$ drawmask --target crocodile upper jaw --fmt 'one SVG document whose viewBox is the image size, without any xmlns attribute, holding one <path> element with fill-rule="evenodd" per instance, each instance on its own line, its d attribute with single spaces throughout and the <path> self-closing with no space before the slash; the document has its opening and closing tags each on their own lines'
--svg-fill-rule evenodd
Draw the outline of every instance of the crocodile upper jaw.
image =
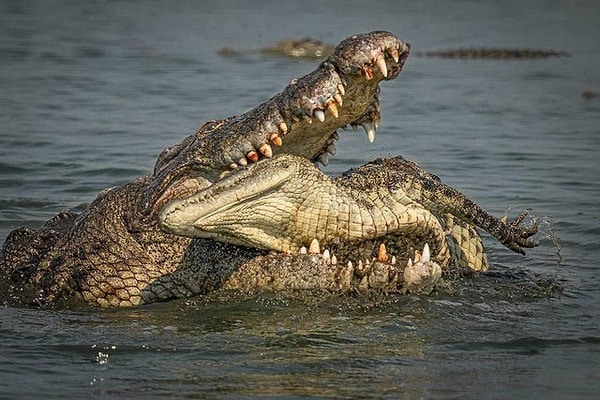
<svg viewBox="0 0 600 400">
<path fill-rule="evenodd" d="M 372 141 L 380 119 L 378 94 L 380 81 L 394 79 L 400 72 L 409 54 L 410 46 L 389 32 L 377 31 L 351 37 L 341 42 L 332 55 L 313 72 L 290 82 L 282 92 L 266 102 L 240 116 L 209 122 L 194 135 L 159 158 L 155 171 L 153 181 L 141 202 L 141 213 L 147 216 L 156 214 L 165 203 L 180 193 L 186 193 L 186 181 L 192 179 L 198 184 L 197 189 L 207 186 L 221 178 L 225 172 L 280 153 L 291 153 L 314 161 L 320 160 L 326 164 L 326 154 L 336 152 L 333 142 L 337 137 L 336 129 L 350 125 L 354 127 L 362 125 Z"/>
</svg>

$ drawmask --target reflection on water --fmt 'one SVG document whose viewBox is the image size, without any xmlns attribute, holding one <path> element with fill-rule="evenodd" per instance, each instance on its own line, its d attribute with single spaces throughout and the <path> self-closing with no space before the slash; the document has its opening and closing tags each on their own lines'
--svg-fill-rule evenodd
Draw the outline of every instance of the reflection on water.
<svg viewBox="0 0 600 400">
<path fill-rule="evenodd" d="M 599 391 L 598 334 L 598 280 L 595 262 L 600 250 L 598 161 L 600 101 L 583 93 L 600 91 L 600 49 L 597 5 L 567 2 L 455 2 L 441 11 L 438 2 L 266 2 L 264 10 L 237 2 L 198 3 L 191 1 L 87 2 L 29 1 L 0 4 L 0 238 L 21 224 L 36 227 L 62 209 L 82 209 L 102 190 L 150 172 L 160 150 L 181 140 L 206 120 L 239 114 L 281 90 L 289 80 L 314 69 L 314 62 L 287 60 L 249 52 L 238 58 L 219 57 L 219 48 L 258 49 L 288 38 L 313 37 L 332 44 L 358 31 L 388 29 L 412 44 L 414 50 L 483 46 L 545 48 L 569 52 L 569 58 L 507 61 L 410 58 L 398 80 L 382 84 L 382 122 L 373 146 L 360 134 L 345 131 L 326 172 L 335 174 L 379 156 L 400 154 L 417 162 L 497 215 L 528 209 L 547 224 L 539 245 L 524 257 L 511 253 L 487 236 L 485 240 L 493 270 L 480 276 L 458 277 L 430 297 L 328 296 L 233 298 L 228 303 L 204 297 L 126 310 L 81 309 L 66 311 L 0 309 L 1 335 L 0 397 L 108 397 L 131 398 L 248 396 L 520 398 L 525 396 L 591 398 Z"/>
</svg>

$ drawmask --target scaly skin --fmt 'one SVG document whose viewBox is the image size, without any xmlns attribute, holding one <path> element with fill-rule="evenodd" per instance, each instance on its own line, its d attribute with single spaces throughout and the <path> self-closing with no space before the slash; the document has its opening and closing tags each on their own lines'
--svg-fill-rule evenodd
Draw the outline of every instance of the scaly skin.
<svg viewBox="0 0 600 400">
<path fill-rule="evenodd" d="M 405 262 L 427 243 L 432 250 L 432 259 L 442 267 L 450 265 L 467 267 L 477 270 L 487 270 L 487 260 L 478 232 L 472 227 L 477 226 L 489 232 L 511 250 L 523 253 L 522 247 L 532 247 L 536 244 L 528 238 L 537 232 L 537 226 L 527 229 L 519 226 L 524 216 L 519 216 L 516 222 L 509 224 L 494 217 L 458 191 L 443 184 L 439 178 L 424 171 L 414 163 L 399 157 L 376 160 L 333 180 L 326 176 L 308 160 L 296 156 L 284 154 L 232 174 L 202 191 L 187 198 L 174 200 L 164 207 L 159 217 L 159 224 L 167 231 L 183 236 L 209 238 L 233 244 L 288 253 L 296 253 L 314 238 L 344 259 L 357 258 L 352 249 L 374 254 L 377 243 L 383 243 Z"/>
<path fill-rule="evenodd" d="M 362 124 L 372 137 L 379 119 L 378 82 L 397 77 L 408 55 L 409 46 L 387 32 L 371 32 L 344 40 L 332 55 L 311 73 L 290 83 L 281 93 L 243 115 L 206 123 L 196 134 L 188 137 L 180 144 L 164 151 L 158 158 L 154 173 L 113 189 L 103 191 L 85 212 L 77 216 L 69 213 L 59 214 L 38 231 L 23 227 L 10 233 L 0 253 L 0 295 L 4 304 L 47 305 L 73 298 L 103 306 L 129 306 L 206 293 L 223 286 L 233 271 L 252 276 L 271 262 L 290 272 L 286 277 L 290 287 L 303 280 L 317 288 L 321 283 L 315 277 L 315 269 L 323 265 L 321 261 L 303 261 L 302 257 L 266 257 L 260 251 L 198 239 L 194 240 L 165 233 L 157 227 L 155 215 L 166 201 L 193 193 L 215 181 L 226 171 L 284 151 L 324 162 L 323 151 L 332 151 L 337 128 L 350 124 Z M 268 281 L 257 281 L 257 289 L 270 287 Z"/>
</svg>

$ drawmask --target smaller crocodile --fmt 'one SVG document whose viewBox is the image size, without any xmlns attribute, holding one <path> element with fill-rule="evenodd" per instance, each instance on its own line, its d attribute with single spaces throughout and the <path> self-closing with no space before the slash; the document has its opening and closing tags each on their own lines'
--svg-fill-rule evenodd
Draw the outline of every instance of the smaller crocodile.
<svg viewBox="0 0 600 400">
<path fill-rule="evenodd" d="M 522 214 L 511 223 L 494 217 L 458 191 L 442 183 L 438 177 L 423 170 L 416 164 L 399 157 L 377 159 L 334 179 L 329 178 L 307 159 L 289 154 L 282 154 L 233 173 L 201 191 L 186 198 L 173 200 L 162 209 L 159 218 L 160 228 L 177 235 L 212 239 L 232 244 L 292 254 L 298 252 L 314 238 L 344 260 L 364 258 L 364 254 L 376 254 L 379 244 L 383 243 L 406 263 L 415 251 L 426 246 L 431 248 L 432 259 L 443 268 L 453 265 L 479 270 L 487 270 L 487 258 L 476 226 L 484 229 L 513 251 L 524 254 L 522 248 L 536 246 L 530 237 L 538 231 L 537 225 L 527 228 L 520 226 L 526 214 Z"/>
<path fill-rule="evenodd" d="M 454 58 L 509 59 L 533 59 L 562 57 L 566 57 L 570 54 L 564 51 L 548 49 L 485 47 L 478 48 L 461 48 L 420 51 L 414 52 L 412 56 L 423 57 Z M 298 59 L 315 59 L 324 58 L 330 55 L 333 51 L 335 47 L 318 40 L 311 38 L 304 38 L 299 40 L 289 39 L 285 39 L 271 46 L 260 49 L 261 53 L 273 56 Z M 217 53 L 222 56 L 230 57 L 253 51 L 241 51 L 226 47 L 218 50 Z"/>
</svg>

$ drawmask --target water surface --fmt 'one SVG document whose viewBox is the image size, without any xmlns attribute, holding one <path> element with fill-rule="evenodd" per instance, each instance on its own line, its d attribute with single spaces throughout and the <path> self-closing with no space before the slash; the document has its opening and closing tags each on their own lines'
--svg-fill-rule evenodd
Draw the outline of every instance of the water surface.
<svg viewBox="0 0 600 400">
<path fill-rule="evenodd" d="M 517 398 L 594 398 L 600 389 L 600 284 L 597 272 L 600 243 L 598 199 L 600 195 L 600 98 L 585 100 L 582 91 L 600 92 L 600 8 L 592 2 L 545 1 L 369 2 L 261 2 L 260 6 L 239 2 L 147 1 L 38 1 L 2 2 L 0 8 L 0 242 L 18 226 L 38 227 L 61 209 L 82 209 L 105 187 L 117 185 L 151 171 L 158 152 L 194 131 L 204 121 L 241 113 L 279 92 L 289 80 L 313 70 L 315 62 L 279 59 L 251 52 L 227 59 L 216 54 L 219 48 L 257 49 L 287 38 L 314 37 L 334 44 L 355 33 L 386 28 L 412 44 L 414 51 L 479 46 L 543 48 L 568 51 L 569 58 L 510 61 L 436 59 L 411 57 L 397 81 L 382 83 L 382 121 L 375 144 L 369 144 L 364 134 L 345 133 L 326 171 L 334 175 L 379 156 L 403 154 L 461 190 L 497 216 L 529 208 L 544 224 L 539 247 L 519 257 L 486 236 L 492 271 L 452 294 L 435 293 L 428 297 L 291 299 L 283 297 L 239 299 L 226 303 L 199 298 L 124 310 L 78 309 L 64 312 L 0 308 L 0 398 L 266 397 Z M 560 236 L 560 246 L 547 236 Z"/>
</svg>

